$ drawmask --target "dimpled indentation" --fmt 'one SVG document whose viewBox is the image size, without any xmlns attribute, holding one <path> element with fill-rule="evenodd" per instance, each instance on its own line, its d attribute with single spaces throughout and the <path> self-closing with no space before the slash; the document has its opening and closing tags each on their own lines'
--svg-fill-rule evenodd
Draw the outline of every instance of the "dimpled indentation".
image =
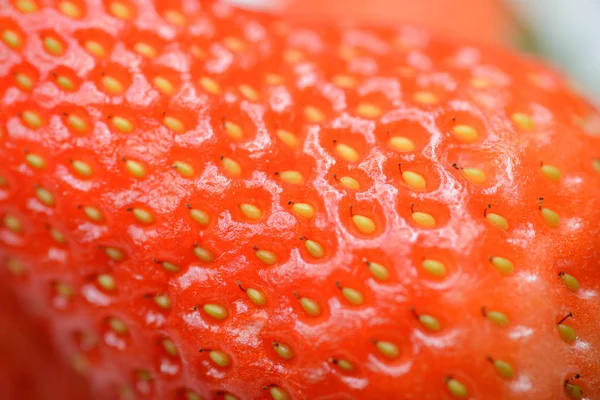
<svg viewBox="0 0 600 400">
<path fill-rule="evenodd" d="M 600 159 L 592 106 L 569 95 L 562 79 L 536 65 L 473 46 L 465 48 L 404 25 L 385 30 L 335 26 L 323 30 L 290 20 L 281 21 L 213 2 L 108 0 L 15 0 L 0 12 L 0 46 L 7 62 L 1 77 L 0 160 L 0 261 L 11 273 L 6 277 L 17 292 L 44 305 L 42 313 L 56 326 L 83 324 L 73 351 L 58 343 L 78 370 L 121 377 L 122 396 L 189 399 L 397 398 L 401 392 L 419 398 L 540 398 L 556 395 L 595 397 L 600 386 L 592 349 L 597 332 L 597 232 Z M 581 369 L 556 375 L 557 365 Z"/>
</svg>

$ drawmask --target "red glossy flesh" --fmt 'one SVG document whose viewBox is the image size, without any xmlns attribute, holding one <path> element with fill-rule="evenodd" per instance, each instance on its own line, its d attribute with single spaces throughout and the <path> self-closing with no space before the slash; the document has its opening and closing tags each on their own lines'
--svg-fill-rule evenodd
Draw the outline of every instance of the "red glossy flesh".
<svg viewBox="0 0 600 400">
<path fill-rule="evenodd" d="M 189 9 L 158 1 L 156 9 L 145 2 L 127 2 L 136 15 L 129 23 L 109 15 L 103 2 L 87 1 L 85 17 L 75 22 L 49 7 L 27 16 L 9 7 L 1 13 L 0 26 L 19 25 L 25 46 L 15 51 L 2 44 L 2 129 L 0 174 L 9 182 L 1 191 L 0 216 L 16 215 L 24 225 L 21 234 L 0 228 L 2 260 L 17 259 L 27 268 L 23 276 L 9 278 L 19 294 L 37 303 L 52 323 L 54 342 L 68 358 L 83 353 L 90 365 L 87 375 L 95 393 L 108 397 L 127 386 L 141 397 L 174 399 L 185 386 L 208 398 L 222 398 L 224 390 L 245 399 L 269 397 L 263 386 L 279 385 L 294 399 L 383 398 L 451 399 L 443 379 L 453 376 L 465 384 L 472 398 L 566 398 L 564 380 L 580 372 L 578 383 L 591 398 L 598 395 L 598 290 L 599 175 L 592 163 L 600 155 L 598 134 L 592 123 L 598 112 L 574 94 L 554 72 L 501 50 L 451 43 L 406 26 L 395 30 L 300 26 L 218 5 L 200 10 L 194 2 L 185 2 Z M 42 47 L 37 33 L 51 28 L 68 47 L 62 56 L 50 56 Z M 58 87 L 51 72 L 63 65 L 82 81 L 72 94 Z M 443 261 L 449 271 L 445 280 L 432 280 L 419 266 L 424 257 Z M 579 339 L 573 346 L 562 342 L 555 325 L 568 311 Z M 410 189 L 402 180 L 397 163 L 424 176 L 429 186 L 424 192 Z M 472 144 L 460 143 L 450 132 L 455 123 L 477 127 L 481 138 Z M 378 227 L 372 236 L 361 235 L 351 223 L 350 204 L 354 213 L 370 216 Z M 9 75 L 26 64 L 37 81 L 30 92 L 19 89 Z M 414 140 L 417 150 L 404 154 L 394 153 L 387 144 L 389 135 L 404 135 Z M 483 186 L 468 182 L 451 164 L 482 168 L 488 178 Z M 434 335 L 423 330 L 409 310 L 436 316 L 443 329 Z M 481 306 L 505 312 L 512 322 L 503 330 L 481 316 Z M 400 357 L 391 361 L 377 353 L 372 339 L 392 341 L 400 348 Z M 411 219 L 411 205 L 437 218 L 437 229 L 419 228 Z M 510 361 L 516 376 L 508 381 L 500 378 L 485 356 Z M 508 257 L 515 265 L 515 274 L 503 277 L 489 264 L 489 256 Z M 232 359 L 229 368 L 216 367 L 199 348 L 224 350 Z M 168 97 L 152 88 L 151 79 L 158 73 L 176 83 L 176 92 Z M 127 89 L 123 96 L 108 95 L 99 84 L 105 75 L 116 77 Z M 109 53 L 104 59 L 92 56 L 81 45 L 87 38 L 101 38 Z M 350 164 L 334 152 L 333 139 L 356 148 L 360 161 Z M 194 307 L 210 303 L 223 304 L 229 316 L 220 323 Z M 162 18 L 167 5 L 184 11 L 188 25 L 175 28 Z M 541 195 L 545 206 L 559 213 L 562 223 L 553 230 L 544 223 L 538 208 Z M 82 134 L 68 130 L 63 113 L 85 116 L 90 128 Z M 391 276 L 385 283 L 373 279 L 362 258 L 387 266 Z M 362 306 L 350 306 L 335 284 L 360 290 L 366 300 Z M 317 216 L 310 221 L 294 215 L 288 201 L 315 205 Z M 308 317 L 293 292 L 320 302 L 322 316 Z M 489 224 L 483 217 L 486 205 L 509 221 L 506 233 Z M 536 127 L 525 133 L 508 118 L 514 111 L 531 115 Z M 236 284 L 263 290 L 268 306 L 256 307 Z M 367 119 L 356 114 L 361 102 L 370 102 L 385 112 L 381 118 Z M 239 211 L 239 203 L 255 203 L 263 212 L 259 222 L 251 222 Z M 357 88 L 342 90 L 331 83 L 334 74 L 351 74 L 358 82 Z M 149 59 L 132 51 L 140 39 L 159 47 L 157 58 Z M 161 123 L 165 112 L 182 120 L 187 132 L 177 135 Z M 224 133 L 222 118 L 239 124 L 245 136 L 236 143 Z M 243 170 L 240 178 L 230 178 L 220 163 L 221 156 L 236 160 Z M 255 258 L 253 246 L 275 252 L 279 262 L 268 267 Z M 326 257 L 316 260 L 306 251 L 301 236 L 322 244 Z M 140 181 L 127 172 L 123 159 L 144 163 L 147 175 Z M 309 123 L 302 112 L 306 106 L 317 106 L 327 117 L 322 124 Z M 539 171 L 541 162 L 559 167 L 564 177 L 554 184 Z M 93 280 L 100 273 L 113 274 L 117 291 L 102 291 Z M 44 126 L 32 130 L 21 121 L 25 109 L 41 114 Z M 272 349 L 273 339 L 290 345 L 297 356 L 283 361 Z M 135 206 L 152 211 L 154 223 L 143 226 L 127 209 Z M 284 183 L 276 172 L 298 170 L 305 176 L 303 185 Z M 426 89 L 440 98 L 433 107 L 414 102 L 413 94 Z M 570 293 L 557 274 L 563 270 L 579 279 L 581 290 Z M 83 160 L 93 167 L 92 177 L 81 179 L 68 160 Z M 34 197 L 37 184 L 53 193 L 56 204 L 49 208 Z M 279 127 L 294 133 L 300 142 L 293 150 L 275 136 Z M 134 130 L 126 135 L 111 125 L 115 115 L 132 119 Z M 191 219 L 186 203 L 211 215 L 206 228 Z M 194 177 L 184 179 L 172 166 L 175 159 L 194 165 Z M 192 252 L 196 243 L 212 252 L 217 260 L 203 264 Z M 116 335 L 106 324 L 112 316 L 127 322 L 128 334 Z M 203 75 L 216 80 L 223 90 L 216 96 L 197 83 Z M 98 224 L 86 218 L 80 205 L 101 208 L 104 220 Z M 25 152 L 42 155 L 47 165 L 38 171 L 25 163 Z M 169 293 L 172 309 L 159 309 L 147 295 Z M 75 293 L 69 300 L 56 299 L 55 282 L 67 283 Z M 357 371 L 345 373 L 327 360 L 339 357 L 353 362 Z M 347 190 L 332 174 L 355 177 L 362 189 Z M 179 348 L 179 356 L 169 356 L 158 342 L 168 336 Z M 239 84 L 251 85 L 259 94 L 258 102 L 242 98 Z M 118 262 L 106 257 L 105 247 L 119 248 L 126 257 Z M 241 39 L 244 49 L 234 51 L 224 45 L 227 36 Z M 61 230 L 68 243 L 56 245 L 47 227 Z M 153 378 L 149 383 L 134 379 L 137 369 L 149 370 Z M 492 86 L 483 90 L 470 84 L 473 77 L 486 78 Z M 166 272 L 159 263 L 166 260 L 182 267 L 179 273 Z M 290 49 L 303 51 L 303 60 L 293 63 L 285 52 Z M 193 57 L 190 44 L 200 45 L 207 58 Z M 280 74 L 283 84 L 268 84 L 267 73 Z M 82 331 L 98 339 L 82 342 Z M 342 47 L 355 49 L 350 60 Z"/>
</svg>

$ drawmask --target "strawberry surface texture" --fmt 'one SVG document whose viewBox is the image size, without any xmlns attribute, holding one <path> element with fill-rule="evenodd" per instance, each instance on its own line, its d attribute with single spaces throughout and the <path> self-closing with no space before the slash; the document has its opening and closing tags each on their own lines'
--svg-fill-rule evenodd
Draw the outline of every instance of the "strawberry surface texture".
<svg viewBox="0 0 600 400">
<path fill-rule="evenodd" d="M 0 308 L 8 349 L 20 322 L 28 312 L 45 321 L 43 348 L 51 345 L 88 381 L 92 399 L 275 399 L 600 399 L 600 114 L 556 72 L 535 61 L 492 46 L 451 41 L 411 26 L 371 27 L 332 22 L 315 24 L 237 9 L 221 2 L 120 0 L 1 0 L 0 19 L 0 273 L 8 294 Z M 63 369 L 40 363 L 30 379 Z M 52 398 L 89 398 L 64 391 Z M 5 398 L 38 398 L 8 391 Z M 28 305 L 21 309 L 14 296 Z"/>
</svg>

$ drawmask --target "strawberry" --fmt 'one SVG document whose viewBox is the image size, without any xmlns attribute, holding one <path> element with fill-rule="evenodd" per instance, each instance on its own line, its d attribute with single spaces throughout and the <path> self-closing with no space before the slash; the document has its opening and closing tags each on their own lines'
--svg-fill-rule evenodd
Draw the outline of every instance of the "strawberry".
<svg viewBox="0 0 600 400">
<path fill-rule="evenodd" d="M 2 279 L 49 321 L 51 342 L 83 373 L 98 398 L 215 399 L 537 399 L 600 398 L 599 345 L 600 113 L 571 89 L 556 71 L 501 49 L 447 40 L 409 26 L 376 28 L 330 23 L 317 26 L 237 9 L 219 2 L 116 0 L 13 0 L 0 13 L 1 52 L 0 231 Z"/>
</svg>

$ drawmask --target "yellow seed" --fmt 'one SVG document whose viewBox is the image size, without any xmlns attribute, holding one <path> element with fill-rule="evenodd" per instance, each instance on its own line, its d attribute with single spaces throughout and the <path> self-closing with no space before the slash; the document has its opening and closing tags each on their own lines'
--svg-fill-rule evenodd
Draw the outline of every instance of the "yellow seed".
<svg viewBox="0 0 600 400">
<path fill-rule="evenodd" d="M 124 255 L 122 251 L 116 248 L 111 247 L 107 247 L 106 249 L 105 247 L 105 254 L 110 258 L 116 261 L 120 261 L 124 259 Z"/>
<path fill-rule="evenodd" d="M 358 106 L 356 111 L 358 115 L 364 118 L 372 119 L 380 117 L 383 112 L 380 108 L 372 104 L 368 103 L 360 103 Z"/>
<path fill-rule="evenodd" d="M 171 300 L 169 296 L 165 294 L 158 294 L 154 296 L 154 303 L 159 307 L 165 309 L 170 309 L 172 305 L 172 304 Z"/>
<path fill-rule="evenodd" d="M 19 260 L 11 257 L 12 258 L 8 258 L 7 263 L 7 267 L 10 272 L 14 275 L 21 275 L 25 273 L 26 272 L 26 268 L 24 264 Z"/>
<path fill-rule="evenodd" d="M 194 392 L 190 390 L 187 390 L 185 393 L 185 400 L 203 400 L 203 398 L 201 396 Z M 225 394 L 224 396 L 224 400 L 237 400 L 236 398 L 229 396 L 229 394 Z"/>
<path fill-rule="evenodd" d="M 232 51 L 236 52 L 240 52 L 244 50 L 245 46 L 243 41 L 237 38 L 229 36 L 230 37 L 225 37 L 223 41 L 224 41 L 225 46 Z"/>
<path fill-rule="evenodd" d="M 268 73 L 267 75 L 266 73 L 265 79 L 266 83 L 270 85 L 278 85 L 284 82 L 283 77 L 282 77 L 279 75 L 272 73 Z"/>
<path fill-rule="evenodd" d="M 223 367 L 227 367 L 230 363 L 230 358 L 225 352 L 213 350 L 209 352 L 209 358 L 218 366 Z"/>
<path fill-rule="evenodd" d="M 355 87 L 357 82 L 355 78 L 351 76 L 347 75 L 337 75 L 332 78 L 332 82 L 337 86 L 343 89 L 350 89 Z"/>
<path fill-rule="evenodd" d="M 377 349 L 381 354 L 390 359 L 398 358 L 399 354 L 399 347 L 394 344 L 390 342 L 384 341 L 377 341 L 375 344 Z"/>
<path fill-rule="evenodd" d="M 264 294 L 260 291 L 256 289 L 251 288 L 247 288 L 246 293 L 248 297 L 252 302 L 258 306 L 264 306 L 267 302 L 267 300 Z"/>
<path fill-rule="evenodd" d="M 14 49 L 19 49 L 22 45 L 22 40 L 20 35 L 16 32 L 12 30 L 8 29 L 4 29 L 2 32 L 2 38 L 5 43 L 10 47 Z"/>
<path fill-rule="evenodd" d="M 573 383 L 567 382 L 564 386 L 566 391 L 570 398 L 575 399 L 581 399 L 584 397 L 584 393 L 581 387 Z"/>
<path fill-rule="evenodd" d="M 215 95 L 220 93 L 221 89 L 219 84 L 214 80 L 208 77 L 202 77 L 199 82 L 202 87 L 208 92 Z"/>
<path fill-rule="evenodd" d="M 438 103 L 439 101 L 438 97 L 434 94 L 430 92 L 426 91 L 419 91 L 414 93 L 413 98 L 414 101 L 423 105 L 434 105 Z"/>
<path fill-rule="evenodd" d="M 189 48 L 189 52 L 196 58 L 201 59 L 205 59 L 207 56 L 206 52 L 196 44 L 192 44 Z"/>
<path fill-rule="evenodd" d="M 207 226 L 209 224 L 210 220 L 209 214 L 201 210 L 195 209 L 190 209 L 190 216 L 197 222 L 201 225 L 203 226 Z"/>
<path fill-rule="evenodd" d="M 111 120 L 113 127 L 123 133 L 130 133 L 133 131 L 134 127 L 132 123 L 127 119 L 123 117 L 117 116 L 113 116 Z"/>
<path fill-rule="evenodd" d="M 453 127 L 452 131 L 456 138 L 463 142 L 468 143 L 472 143 L 478 139 L 478 133 L 472 126 L 460 124 Z"/>
<path fill-rule="evenodd" d="M 148 381 L 152 380 L 152 376 L 150 372 L 146 370 L 137 370 L 136 373 L 139 380 L 144 381 Z"/>
<path fill-rule="evenodd" d="M 109 6 L 109 11 L 116 17 L 122 19 L 128 19 L 132 17 L 132 13 L 131 11 L 126 4 L 123 3 L 118 1 L 113 1 Z"/>
<path fill-rule="evenodd" d="M 504 361 L 500 360 L 494 360 L 493 363 L 494 366 L 499 375 L 504 378 L 509 379 L 513 377 L 514 373 L 512 366 L 508 363 Z"/>
<path fill-rule="evenodd" d="M 297 214 L 305 218 L 309 219 L 314 217 L 316 212 L 314 207 L 312 205 L 305 203 L 294 203 L 292 207 L 292 210 Z"/>
<path fill-rule="evenodd" d="M 63 44 L 57 39 L 53 37 L 48 36 L 43 39 L 44 48 L 50 53 L 57 56 L 62 54 L 65 50 Z"/>
<path fill-rule="evenodd" d="M 453 378 L 447 380 L 446 385 L 449 391 L 453 397 L 460 398 L 467 398 L 468 396 L 468 391 L 465 385 L 457 380 Z"/>
<path fill-rule="evenodd" d="M 125 90 L 125 89 L 122 83 L 117 79 L 108 75 L 103 77 L 101 81 L 103 86 L 104 90 L 110 94 L 114 95 L 118 95 L 122 94 Z"/>
<path fill-rule="evenodd" d="M 554 182 L 556 182 L 560 181 L 562 174 L 561 176 L 561 172 L 557 167 L 550 165 L 545 164 L 541 166 L 541 172 L 549 179 Z"/>
<path fill-rule="evenodd" d="M 89 370 L 90 364 L 89 360 L 85 354 L 81 353 L 77 353 L 72 357 L 71 362 L 72 367 L 75 371 L 79 373 L 84 374 Z"/>
<path fill-rule="evenodd" d="M 163 119 L 163 124 L 169 129 L 178 134 L 184 133 L 185 131 L 185 126 L 181 120 L 171 116 L 165 116 Z"/>
<path fill-rule="evenodd" d="M 486 179 L 486 175 L 485 174 L 482 170 L 475 168 L 463 168 L 462 171 L 463 175 L 470 181 L 477 184 L 482 184 L 484 183 Z"/>
<path fill-rule="evenodd" d="M 155 76 L 152 81 L 155 87 L 162 93 L 166 95 L 171 95 L 174 93 L 175 89 L 173 85 L 170 81 L 165 78 L 161 76 Z"/>
<path fill-rule="evenodd" d="M 425 228 L 435 228 L 436 226 L 436 222 L 435 218 L 431 215 L 427 213 L 421 212 L 413 212 L 411 216 L 414 222 L 418 225 Z"/>
<path fill-rule="evenodd" d="M 21 73 L 17 73 L 15 76 L 15 80 L 17 85 L 22 89 L 27 91 L 31 90 L 34 84 L 34 80 L 32 78 L 25 74 Z"/>
<path fill-rule="evenodd" d="M 108 291 L 112 291 L 116 290 L 116 283 L 113 276 L 109 274 L 99 274 L 96 279 L 99 286 L 103 289 Z"/>
<path fill-rule="evenodd" d="M 256 250 L 255 254 L 257 258 L 267 265 L 273 265 L 278 262 L 277 261 L 277 257 L 275 253 L 271 251 L 267 250 L 259 249 L 260 250 Z"/>
<path fill-rule="evenodd" d="M 93 173 L 93 171 L 90 165 L 82 161 L 78 160 L 72 160 L 71 164 L 74 170 L 80 175 L 86 178 L 90 177 Z"/>
<path fill-rule="evenodd" d="M 100 57 L 105 57 L 106 53 L 106 51 L 103 46 L 99 42 L 92 40 L 87 40 L 84 44 L 85 49 L 90 53 L 95 56 Z"/>
<path fill-rule="evenodd" d="M 188 177 L 193 177 L 195 173 L 193 166 L 185 162 L 181 161 L 174 161 L 173 164 L 174 169 L 183 177 L 190 178 Z"/>
<path fill-rule="evenodd" d="M 298 171 L 292 170 L 288 170 L 290 171 L 283 171 L 279 173 L 280 178 L 285 182 L 292 184 L 300 184 L 302 183 L 304 178 L 303 178 L 302 174 Z"/>
<path fill-rule="evenodd" d="M 199 246 L 195 246 L 194 249 L 194 253 L 202 262 L 209 263 L 213 261 L 214 261 L 214 255 L 207 249 Z"/>
<path fill-rule="evenodd" d="M 561 339 L 567 343 L 573 343 L 576 339 L 577 338 L 575 330 L 571 327 L 565 324 L 557 324 L 557 328 Z"/>
<path fill-rule="evenodd" d="M 304 54 L 301 50 L 295 49 L 289 49 L 285 51 L 283 55 L 283 59 L 288 63 L 293 64 L 297 63 L 303 60 L 304 58 Z"/>
<path fill-rule="evenodd" d="M 41 117 L 36 113 L 32 111 L 26 110 L 21 115 L 21 116 L 23 120 L 29 127 L 33 129 L 37 129 L 41 127 L 43 123 L 43 121 Z"/>
<path fill-rule="evenodd" d="M 353 215 L 352 218 L 354 224 L 359 231 L 364 234 L 369 235 L 376 231 L 376 226 L 373 220 L 365 216 L 359 215 Z"/>
<path fill-rule="evenodd" d="M 364 296 L 357 290 L 351 288 L 345 287 L 341 288 L 341 292 L 343 296 L 347 301 L 353 305 L 362 305 L 364 302 Z"/>
<path fill-rule="evenodd" d="M 592 160 L 592 167 L 596 173 L 600 174 L 600 159 L 596 159 Z"/>
<path fill-rule="evenodd" d="M 229 121 L 225 121 L 224 124 L 224 128 L 228 136 L 232 139 L 238 141 L 243 139 L 243 132 L 240 126 L 234 123 Z"/>
<path fill-rule="evenodd" d="M 46 189 L 41 187 L 37 187 L 36 190 L 36 195 L 39 200 L 45 205 L 50 207 L 54 205 L 55 201 L 54 197 L 51 192 Z"/>
<path fill-rule="evenodd" d="M 498 228 L 503 230 L 507 230 L 509 227 L 507 220 L 503 217 L 497 214 L 488 212 L 486 214 L 486 218 L 488 222 L 489 222 L 494 226 Z"/>
<path fill-rule="evenodd" d="M 220 320 L 226 319 L 227 315 L 227 311 L 223 306 L 216 304 L 204 304 L 203 309 L 207 314 L 213 318 Z"/>
<path fill-rule="evenodd" d="M 321 244 L 318 243 L 314 241 L 308 239 L 304 241 L 305 247 L 311 256 L 315 258 L 320 258 L 324 257 L 325 253 L 325 251 Z"/>
<path fill-rule="evenodd" d="M 353 178 L 345 176 L 341 178 L 340 177 L 339 181 L 341 184 L 347 188 L 354 190 L 358 190 L 360 189 L 360 185 L 358 181 Z"/>
<path fill-rule="evenodd" d="M 240 164 L 235 161 L 229 158 L 225 157 L 221 158 L 221 162 L 224 168 L 228 174 L 232 177 L 240 177 L 242 173 L 242 170 Z"/>
<path fill-rule="evenodd" d="M 508 317 L 504 314 L 500 312 L 496 311 L 488 311 L 484 314 L 490 321 L 497 325 L 501 327 L 503 327 L 507 326 L 509 322 Z"/>
<path fill-rule="evenodd" d="M 46 163 L 44 159 L 39 155 L 32 153 L 28 153 L 25 157 L 25 161 L 32 167 L 39 169 L 45 168 L 46 164 Z"/>
<path fill-rule="evenodd" d="M 95 222 L 99 222 L 103 221 L 104 217 L 102 211 L 95 207 L 89 206 L 84 206 L 83 209 L 84 213 L 86 214 L 88 218 Z"/>
<path fill-rule="evenodd" d="M 395 150 L 402 153 L 406 152 L 410 152 L 415 150 L 415 146 L 414 142 L 410 139 L 405 137 L 399 136 L 394 136 L 389 139 L 389 145 Z"/>
<path fill-rule="evenodd" d="M 56 81 L 59 86 L 65 90 L 69 91 L 73 91 L 74 89 L 74 84 L 72 80 L 65 76 L 60 76 L 56 77 Z"/>
<path fill-rule="evenodd" d="M 38 11 L 38 7 L 36 3 L 32 0 L 17 0 L 15 3 L 15 7 L 20 11 L 24 13 L 33 13 L 37 11 Z"/>
<path fill-rule="evenodd" d="M 270 394 L 273 400 L 291 400 L 290 396 L 285 390 L 278 386 L 270 386 L 269 391 Z"/>
<path fill-rule="evenodd" d="M 542 207 L 541 212 L 542 216 L 545 222 L 549 227 L 553 228 L 557 227 L 560 223 L 560 218 L 558 214 L 554 211 L 548 208 Z"/>
<path fill-rule="evenodd" d="M 438 320 L 434 317 L 429 315 L 422 314 L 418 316 L 419 323 L 420 322 L 421 323 L 423 327 L 429 331 L 436 332 L 440 331 L 441 327 L 441 326 Z"/>
<path fill-rule="evenodd" d="M 164 260 L 161 264 L 163 268 L 169 272 L 170 272 L 174 273 L 179 271 L 180 269 L 181 268 L 177 265 L 173 263 L 165 261 Z"/>
<path fill-rule="evenodd" d="M 230 393 L 225 393 L 224 398 L 223 400 L 240 400 L 240 398 Z"/>
<path fill-rule="evenodd" d="M 478 77 L 473 77 L 471 80 L 471 85 L 476 88 L 480 89 L 484 89 L 489 87 L 492 83 L 490 81 L 484 78 Z"/>
<path fill-rule="evenodd" d="M 421 175 L 417 173 L 410 171 L 404 171 L 402 174 L 403 179 L 408 186 L 414 189 L 420 190 L 426 188 L 426 182 L 425 178 Z"/>
<path fill-rule="evenodd" d="M 258 94 L 255 89 L 254 89 L 250 86 L 245 84 L 241 84 L 238 88 L 242 94 L 247 100 L 252 101 L 258 101 L 259 97 Z"/>
<path fill-rule="evenodd" d="M 490 261 L 493 266 L 501 273 L 506 275 L 511 274 L 514 272 L 514 267 L 513 263 L 509 260 L 505 258 L 501 257 L 490 257 Z"/>
<path fill-rule="evenodd" d="M 388 280 L 389 276 L 389 274 L 388 269 L 384 266 L 378 263 L 374 262 L 367 262 L 368 268 L 371 273 L 377 280 L 384 281 Z"/>
<path fill-rule="evenodd" d="M 164 349 L 169 355 L 176 356 L 178 355 L 178 350 L 176 346 L 172 340 L 167 338 L 162 340 L 162 344 Z"/>
<path fill-rule="evenodd" d="M 67 118 L 67 121 L 70 127 L 71 127 L 79 133 L 85 133 L 87 130 L 87 125 L 85 121 L 85 120 L 80 117 L 73 114 L 69 114 Z M 120 117 L 115 117 L 118 118 Z"/>
<path fill-rule="evenodd" d="M 110 328 L 117 333 L 122 334 L 122 335 L 127 333 L 128 332 L 128 328 L 126 324 L 122 320 L 115 318 L 110 318 L 108 322 Z"/>
<path fill-rule="evenodd" d="M 82 10 L 75 4 L 70 1 L 66 0 L 62 0 L 58 5 L 58 9 L 65 15 L 72 18 L 77 19 L 81 18 L 83 15 Z"/>
<path fill-rule="evenodd" d="M 534 125 L 533 121 L 530 116 L 524 113 L 516 112 L 511 115 L 511 118 L 519 128 L 525 131 L 531 131 L 534 129 Z"/>
<path fill-rule="evenodd" d="M 560 276 L 563 282 L 569 291 L 573 292 L 577 292 L 578 291 L 580 287 L 579 283 L 577 279 L 571 275 L 561 271 Z"/>
<path fill-rule="evenodd" d="M 174 25 L 181 26 L 185 26 L 186 22 L 186 18 L 185 15 L 178 11 L 173 9 L 167 9 L 164 13 L 164 18 L 170 23 Z"/>
<path fill-rule="evenodd" d="M 0 175 L 0 187 L 4 187 L 4 188 L 8 187 L 8 181 L 4 177 Z"/>
<path fill-rule="evenodd" d="M 142 179 L 146 176 L 146 170 L 144 165 L 143 164 L 133 160 L 125 160 L 125 165 L 130 174 L 134 176 L 135 178 Z"/>
<path fill-rule="evenodd" d="M 345 160 L 349 162 L 355 162 L 359 160 L 359 155 L 357 151 L 352 147 L 348 145 L 340 143 L 337 143 L 335 147 L 336 153 Z"/>
<path fill-rule="evenodd" d="M 272 346 L 275 352 L 282 358 L 288 360 L 294 358 L 295 354 L 292 348 L 288 345 L 284 343 L 273 341 Z"/>
<path fill-rule="evenodd" d="M 133 208 L 132 212 L 135 218 L 140 222 L 144 224 L 151 224 L 154 222 L 154 218 L 151 212 L 148 211 L 140 208 Z"/>
<path fill-rule="evenodd" d="M 286 130 L 282 129 L 278 129 L 276 132 L 277 137 L 285 144 L 289 147 L 294 149 L 297 145 L 298 141 L 296 136 L 292 133 Z"/>
<path fill-rule="evenodd" d="M 151 45 L 144 42 L 137 42 L 134 46 L 134 51 L 143 56 L 144 56 L 148 58 L 152 58 L 156 57 L 157 54 L 157 50 L 152 46 Z"/>
<path fill-rule="evenodd" d="M 305 312 L 310 316 L 315 317 L 320 315 L 321 314 L 321 310 L 320 306 L 315 300 L 308 298 L 304 297 L 300 297 L 299 301 Z"/>
<path fill-rule="evenodd" d="M 23 226 L 20 220 L 15 216 L 10 214 L 6 214 L 3 219 L 4 225 L 6 228 L 15 233 L 22 233 L 23 231 Z"/>
<path fill-rule="evenodd" d="M 66 238 L 64 234 L 56 229 L 55 230 L 54 228 L 50 230 L 50 234 L 54 241 L 55 240 L 58 244 L 62 244 L 66 243 Z"/>
<path fill-rule="evenodd" d="M 421 264 L 424 270 L 433 276 L 437 278 L 441 278 L 445 277 L 446 273 L 446 269 L 444 264 L 438 261 L 430 259 L 425 259 Z"/>
<path fill-rule="evenodd" d="M 307 120 L 312 123 L 317 123 L 324 122 L 326 117 L 325 118 L 325 114 L 322 111 L 317 108 L 313 106 L 306 106 L 304 110 L 304 115 Z"/>
<path fill-rule="evenodd" d="M 350 372 L 354 371 L 354 367 L 352 363 L 347 360 L 343 359 L 336 359 L 338 360 L 334 360 L 334 364 L 338 366 L 341 369 L 346 372 Z"/>
</svg>

